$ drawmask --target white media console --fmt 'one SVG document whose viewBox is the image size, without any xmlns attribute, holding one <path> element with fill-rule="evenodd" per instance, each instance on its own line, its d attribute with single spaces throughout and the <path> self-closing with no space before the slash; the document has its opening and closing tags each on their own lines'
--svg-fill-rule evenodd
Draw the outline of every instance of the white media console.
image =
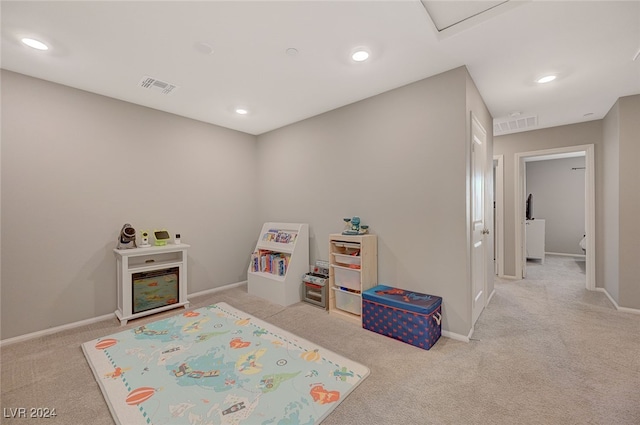
<svg viewBox="0 0 640 425">
<path fill-rule="evenodd" d="M 117 309 L 115 313 L 122 325 L 126 325 L 127 321 L 170 309 L 189 305 L 187 298 L 187 249 L 191 246 L 184 244 L 168 244 L 164 246 L 154 246 L 141 248 L 121 249 L 114 249 L 117 261 Z"/>
</svg>

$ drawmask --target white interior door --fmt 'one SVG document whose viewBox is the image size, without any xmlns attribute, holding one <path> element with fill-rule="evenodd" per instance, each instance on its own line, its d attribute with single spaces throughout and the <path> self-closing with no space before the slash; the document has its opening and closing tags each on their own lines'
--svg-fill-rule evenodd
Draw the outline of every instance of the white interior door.
<svg viewBox="0 0 640 425">
<path fill-rule="evenodd" d="M 472 234 L 471 241 L 471 264 L 472 296 L 472 322 L 474 325 L 486 305 L 486 262 L 485 237 L 489 232 L 485 224 L 485 182 L 486 160 L 486 132 L 472 113 L 471 149 L 471 230 Z"/>
</svg>

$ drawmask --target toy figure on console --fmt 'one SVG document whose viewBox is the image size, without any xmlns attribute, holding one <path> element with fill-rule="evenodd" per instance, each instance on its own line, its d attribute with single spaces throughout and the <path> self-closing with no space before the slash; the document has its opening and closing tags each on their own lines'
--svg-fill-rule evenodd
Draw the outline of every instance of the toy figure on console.
<svg viewBox="0 0 640 425">
<path fill-rule="evenodd" d="M 149 232 L 145 230 L 144 230 L 140 232 L 141 238 L 141 242 L 139 247 L 149 247 L 151 246 L 149 242 Z"/>
<path fill-rule="evenodd" d="M 118 241 L 117 249 L 125 249 L 136 248 L 136 231 L 131 225 L 127 223 L 122 227 Z"/>
<path fill-rule="evenodd" d="M 346 229 L 341 233 L 344 235 L 358 235 L 367 234 L 369 225 L 362 225 L 358 216 L 355 216 L 351 218 L 343 218 L 346 224 Z"/>
</svg>

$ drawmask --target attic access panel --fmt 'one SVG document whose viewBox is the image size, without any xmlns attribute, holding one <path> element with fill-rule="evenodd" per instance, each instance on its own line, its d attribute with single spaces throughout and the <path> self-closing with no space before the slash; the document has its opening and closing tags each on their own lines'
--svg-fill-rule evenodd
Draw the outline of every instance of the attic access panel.
<svg viewBox="0 0 640 425">
<path fill-rule="evenodd" d="M 528 2 L 528 0 L 519 1 L 509 0 L 502 0 L 462 1 L 420 0 L 423 6 L 429 15 L 440 36 L 451 35 L 472 27 L 497 15 Z"/>
</svg>

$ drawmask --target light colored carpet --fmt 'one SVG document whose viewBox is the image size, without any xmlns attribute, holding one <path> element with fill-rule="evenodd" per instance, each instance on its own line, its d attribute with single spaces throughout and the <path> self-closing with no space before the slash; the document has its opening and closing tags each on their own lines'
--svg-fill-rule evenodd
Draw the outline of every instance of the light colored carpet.
<svg viewBox="0 0 640 425">
<path fill-rule="evenodd" d="M 283 308 L 247 294 L 244 286 L 192 300 L 194 308 L 222 301 L 306 339 L 370 367 L 371 374 L 322 424 L 640 424 L 640 315 L 617 312 L 603 293 L 584 290 L 584 265 L 572 258 L 548 256 L 545 264 L 529 263 L 527 280 L 518 281 L 496 281 L 496 293 L 478 321 L 471 343 L 463 343 L 442 337 L 429 352 L 386 338 L 334 317 L 311 305 L 303 303 Z M 111 415 L 80 348 L 81 343 L 122 330 L 115 319 L 8 346 L 1 348 L 1 404 L 3 409 L 22 407 L 56 407 L 57 417 L 49 420 L 1 419 L 2 424 L 112 424 Z M 131 322 L 127 327 L 134 327 L 184 310 L 170 312 Z"/>
</svg>

